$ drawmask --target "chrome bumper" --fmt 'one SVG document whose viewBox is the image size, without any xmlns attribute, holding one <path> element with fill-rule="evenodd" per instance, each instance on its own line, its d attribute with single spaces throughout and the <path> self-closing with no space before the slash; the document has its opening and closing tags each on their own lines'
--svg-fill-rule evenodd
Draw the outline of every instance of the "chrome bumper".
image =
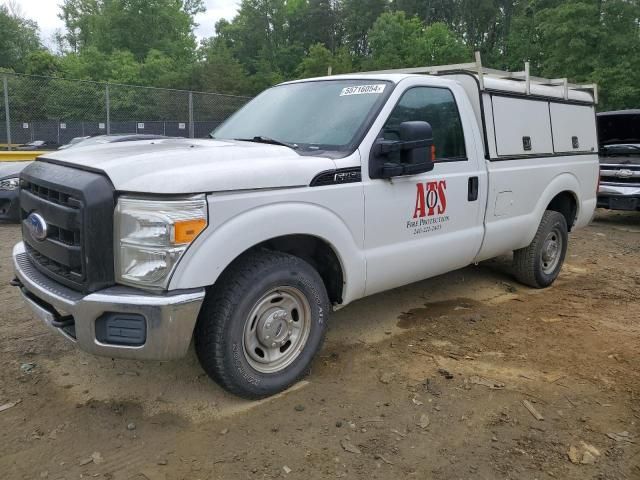
<svg viewBox="0 0 640 480">
<path fill-rule="evenodd" d="M 602 196 L 640 196 L 640 186 L 634 186 L 612 185 L 604 183 L 601 183 L 599 190 L 599 195 Z"/>
<path fill-rule="evenodd" d="M 165 360 L 179 358 L 185 355 L 188 349 L 199 311 L 205 295 L 204 289 L 196 289 L 158 295 L 154 295 L 133 288 L 116 286 L 86 295 L 63 286 L 39 272 L 28 257 L 23 243 L 18 243 L 13 250 L 13 261 L 15 274 L 19 282 L 23 298 L 34 314 L 38 318 L 50 327 L 78 345 L 81 349 L 93 354 L 118 358 Z M 110 312 L 141 315 L 146 320 L 146 338 L 142 346 L 117 345 L 102 343 L 96 339 L 96 320 L 104 314 Z M 60 315 L 71 316 L 73 321 L 74 332 L 58 327 Z"/>
</svg>

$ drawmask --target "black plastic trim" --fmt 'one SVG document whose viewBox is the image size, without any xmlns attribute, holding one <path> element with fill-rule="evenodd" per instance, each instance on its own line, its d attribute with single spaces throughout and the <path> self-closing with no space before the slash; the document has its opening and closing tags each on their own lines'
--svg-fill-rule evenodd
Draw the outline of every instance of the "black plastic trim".
<svg viewBox="0 0 640 480">
<path fill-rule="evenodd" d="M 31 164 L 20 173 L 21 182 L 61 193 L 73 200 L 74 208 L 48 200 L 21 189 L 21 219 L 26 219 L 31 212 L 38 211 L 52 226 L 61 228 L 72 227 L 68 233 L 73 235 L 74 241 L 70 243 L 62 242 L 55 238 L 48 238 L 43 241 L 33 239 L 23 224 L 23 239 L 28 247 L 27 252 L 32 262 L 41 273 L 70 288 L 85 293 L 90 293 L 114 284 L 113 215 L 115 204 L 115 194 L 112 184 L 105 175 L 51 162 L 37 161 Z"/>
<path fill-rule="evenodd" d="M 567 157 L 576 156 L 597 155 L 597 152 L 570 152 L 566 153 L 540 154 L 512 155 L 513 156 L 503 156 L 489 159 L 493 162 L 499 161 L 520 160 L 527 160 L 539 158 L 546 158 Z"/>
<path fill-rule="evenodd" d="M 34 163 L 41 162 L 60 166 L 97 174 L 104 176 L 109 182 L 113 189 L 110 179 L 106 175 L 106 174 L 103 170 L 91 167 L 85 164 L 71 164 L 67 162 L 48 158 L 44 157 L 38 157 Z"/>
</svg>

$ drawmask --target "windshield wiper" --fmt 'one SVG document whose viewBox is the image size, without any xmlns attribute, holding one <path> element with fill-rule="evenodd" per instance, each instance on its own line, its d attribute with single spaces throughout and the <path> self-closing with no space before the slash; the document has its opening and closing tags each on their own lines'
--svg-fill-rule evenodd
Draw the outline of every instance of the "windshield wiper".
<svg viewBox="0 0 640 480">
<path fill-rule="evenodd" d="M 239 138 L 233 139 L 239 141 L 245 141 L 250 142 L 267 144 L 284 146 L 295 150 L 299 148 L 298 144 L 293 143 L 289 143 L 281 141 L 264 136 L 255 136 L 251 139 L 243 138 Z"/>
</svg>

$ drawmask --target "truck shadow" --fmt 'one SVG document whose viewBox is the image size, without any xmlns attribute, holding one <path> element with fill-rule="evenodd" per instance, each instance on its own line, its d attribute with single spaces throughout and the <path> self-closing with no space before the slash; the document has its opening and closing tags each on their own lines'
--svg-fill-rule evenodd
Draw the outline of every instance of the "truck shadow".
<svg viewBox="0 0 640 480">
<path fill-rule="evenodd" d="M 613 211 L 602 209 L 597 209 L 593 224 L 600 226 L 637 227 L 626 231 L 634 233 L 640 233 L 640 212 L 624 211 Z"/>
</svg>

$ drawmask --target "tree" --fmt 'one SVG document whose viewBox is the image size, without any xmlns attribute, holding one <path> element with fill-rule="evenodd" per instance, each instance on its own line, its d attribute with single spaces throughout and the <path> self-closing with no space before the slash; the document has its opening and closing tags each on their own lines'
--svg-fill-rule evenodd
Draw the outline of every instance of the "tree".
<svg viewBox="0 0 640 480">
<path fill-rule="evenodd" d="M 424 40 L 423 36 L 424 26 L 418 17 L 407 17 L 403 11 L 394 13 L 383 13 L 375 22 L 368 35 L 371 52 L 371 59 L 367 62 L 368 68 L 379 69 L 398 68 L 416 66 L 424 48 Z"/>
<path fill-rule="evenodd" d="M 340 12 L 343 22 L 345 37 L 345 42 L 352 54 L 357 57 L 362 57 L 369 54 L 369 44 L 368 35 L 370 30 L 376 21 L 385 11 L 387 7 L 387 0 L 342 0 Z"/>
<path fill-rule="evenodd" d="M 251 87 L 247 79 L 247 75 L 242 66 L 232 55 L 228 47 L 215 39 L 210 39 L 204 43 L 201 52 L 204 58 L 196 67 L 194 77 L 194 81 L 196 88 L 203 91 L 233 94 L 245 94 L 251 91 Z"/>
<path fill-rule="evenodd" d="M 298 70 L 298 76 L 301 78 L 317 77 L 327 75 L 330 66 L 333 74 L 349 73 L 353 71 L 353 67 L 351 57 L 344 47 L 334 54 L 322 44 L 318 43 L 310 47 L 308 55 L 302 61 Z"/>
<path fill-rule="evenodd" d="M 202 0 L 63 0 L 60 17 L 65 23 L 67 31 L 66 40 L 71 50 L 80 53 L 84 48 L 95 47 L 99 52 L 109 53 L 116 51 L 130 51 L 138 61 L 142 61 L 148 54 L 150 50 L 158 50 L 173 58 L 179 59 L 192 60 L 195 54 L 196 45 L 193 31 L 195 14 L 205 10 Z"/>
<path fill-rule="evenodd" d="M 60 62 L 58 57 L 46 50 L 37 50 L 30 53 L 26 58 L 24 62 L 25 67 L 23 72 L 30 75 L 51 76 L 56 76 L 60 69 Z"/>
<path fill-rule="evenodd" d="M 287 13 L 287 22 L 289 26 L 289 33 L 290 41 L 299 43 L 307 52 L 312 45 L 321 44 L 334 53 L 340 46 L 342 31 L 337 7 L 338 3 L 332 0 L 291 0 L 286 3 Z"/>
<path fill-rule="evenodd" d="M 442 23 L 435 23 L 427 27 L 416 17 L 407 17 L 404 12 L 382 14 L 378 19 L 369 33 L 370 47 L 372 52 L 371 57 L 367 64 L 370 68 L 381 69 L 456 63 L 470 59 L 471 51 Z"/>
<path fill-rule="evenodd" d="M 34 52 L 41 50 L 43 48 L 40 42 L 38 32 L 38 27 L 33 21 L 22 18 L 17 14 L 12 12 L 4 5 L 0 5 L 0 68 L 23 72 L 26 64 L 27 57 Z"/>
<path fill-rule="evenodd" d="M 637 1 L 617 0 L 546 0 L 524 4 L 515 19 L 507 45 L 507 63 L 513 68 L 522 68 L 521 60 L 530 60 L 534 73 L 550 77 L 566 77 L 575 82 L 596 82 L 600 84 L 601 98 L 600 109 L 634 107 L 640 106 L 640 57 L 637 53 L 640 49 L 639 25 L 640 21 L 640 7 Z"/>
<path fill-rule="evenodd" d="M 600 14 L 598 6 L 594 0 L 588 2 L 568 2 L 554 8 L 546 9 L 539 12 L 537 26 L 541 39 L 541 47 L 544 53 L 541 73 L 548 77 L 568 76 L 577 81 L 587 81 L 597 62 L 598 45 L 601 39 Z"/>
<path fill-rule="evenodd" d="M 423 35 L 424 41 L 424 48 L 422 56 L 419 60 L 420 64 L 435 65 L 439 65 L 460 63 L 468 61 L 472 55 L 472 49 L 468 46 L 460 39 L 443 23 L 438 23 L 432 24 L 426 28 Z"/>
</svg>

